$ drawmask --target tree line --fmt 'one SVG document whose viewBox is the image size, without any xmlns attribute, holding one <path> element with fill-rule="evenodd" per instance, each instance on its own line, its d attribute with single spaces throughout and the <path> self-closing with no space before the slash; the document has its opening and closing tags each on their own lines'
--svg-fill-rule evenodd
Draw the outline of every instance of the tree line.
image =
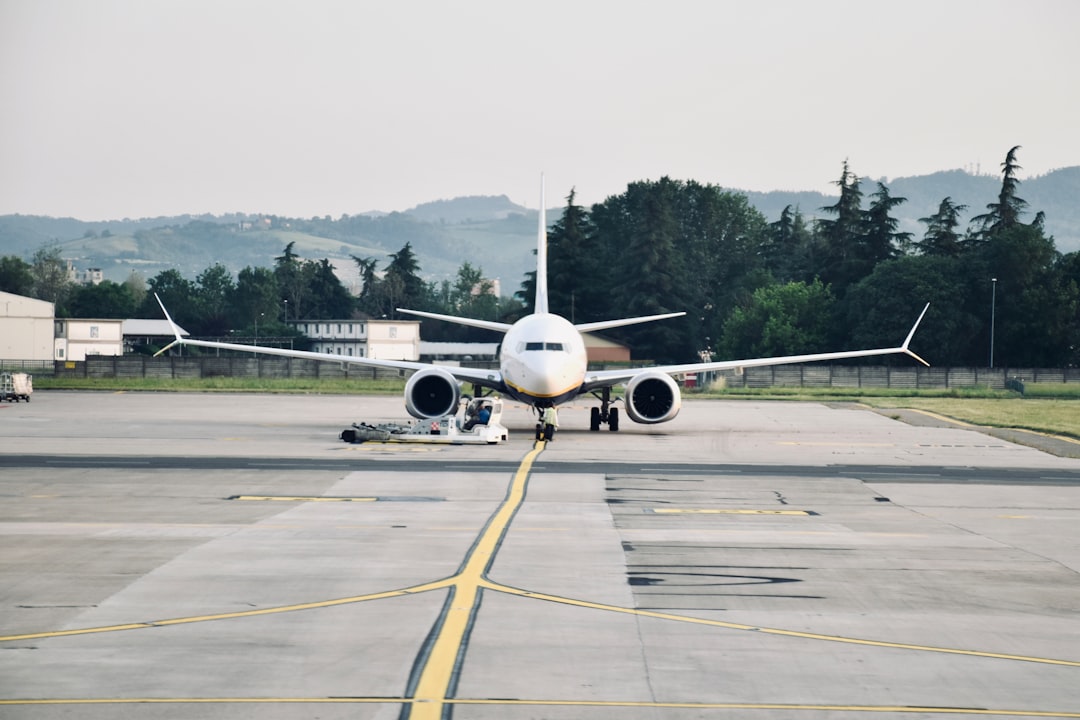
<svg viewBox="0 0 1080 720">
<path fill-rule="evenodd" d="M 551 309 L 579 321 L 686 310 L 688 318 L 609 331 L 633 346 L 635 357 L 681 362 L 705 355 L 729 359 L 899 345 L 925 303 L 932 304 L 913 345 L 935 365 L 988 366 L 993 332 L 994 364 L 1018 367 L 1062 367 L 1080 364 L 1080 253 L 1060 254 L 1045 230 L 1045 215 L 1038 211 L 1028 223 L 1028 205 L 1020 196 L 1018 147 L 1012 147 L 1003 161 L 1000 193 L 962 229 L 959 219 L 966 208 L 945 197 L 934 214 L 920 219 L 925 228 L 921 238 L 899 231 L 894 209 L 904 201 L 880 181 L 865 198 L 864 185 L 845 162 L 836 184 L 840 196 L 835 204 L 817 209 L 822 217 L 809 221 L 798 208 L 789 206 L 771 224 L 740 195 L 713 186 L 668 179 L 630 184 L 626 192 L 587 209 L 575 205 L 572 191 L 564 214 L 548 233 Z"/>
<path fill-rule="evenodd" d="M 844 162 L 836 204 L 816 209 L 823 217 L 808 220 L 799 207 L 788 206 L 771 224 L 743 195 L 711 185 L 668 179 L 630 183 L 625 192 L 587 208 L 577 205 L 572 189 L 560 218 L 549 228 L 549 293 L 551 310 L 579 322 L 686 310 L 686 318 L 610 330 L 609 335 L 632 346 L 634 358 L 680 363 L 703 357 L 728 358 L 767 356 L 898 345 L 926 301 L 932 305 L 913 346 L 935 365 L 984 366 L 990 363 L 991 332 L 995 365 L 1054 367 L 1080 364 L 1080 253 L 1058 254 L 1040 211 L 1027 223 L 1028 205 L 1019 195 L 1017 146 L 1003 160 L 1001 192 L 963 229 L 959 224 L 966 207 L 944 197 L 935 213 L 919 220 L 926 226 L 921 239 L 900 231 L 892 212 L 904 201 L 879 182 L 864 198 L 864 183 Z M 188 281 L 177 270 L 166 270 L 144 282 L 135 275 L 125 282 L 72 287 L 58 250 L 42 248 L 29 264 L 14 256 L 0 257 L 0 289 L 54 301 L 59 315 L 78 317 L 161 317 L 153 295 L 158 293 L 178 322 L 196 336 L 297 335 L 286 321 L 363 317 L 398 319 L 397 307 L 511 322 L 532 309 L 535 273 L 528 273 L 514 297 L 496 297 L 479 264 L 463 262 L 453 280 L 426 283 L 411 242 L 386 259 L 353 256 L 361 280 L 358 296 L 347 292 L 329 261 L 300 258 L 289 243 L 271 267 L 246 267 L 235 276 L 218 263 Z M 423 336 L 431 340 L 494 340 L 488 331 L 425 320 Z"/>
</svg>

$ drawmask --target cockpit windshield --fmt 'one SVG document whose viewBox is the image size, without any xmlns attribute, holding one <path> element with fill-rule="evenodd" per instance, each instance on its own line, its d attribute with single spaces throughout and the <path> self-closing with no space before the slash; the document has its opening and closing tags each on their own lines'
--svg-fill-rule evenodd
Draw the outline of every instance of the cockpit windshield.
<svg viewBox="0 0 1080 720">
<path fill-rule="evenodd" d="M 519 344 L 518 351 L 541 351 L 545 350 L 550 351 L 566 352 L 567 351 L 563 343 L 559 342 L 525 342 L 527 343 Z"/>
</svg>

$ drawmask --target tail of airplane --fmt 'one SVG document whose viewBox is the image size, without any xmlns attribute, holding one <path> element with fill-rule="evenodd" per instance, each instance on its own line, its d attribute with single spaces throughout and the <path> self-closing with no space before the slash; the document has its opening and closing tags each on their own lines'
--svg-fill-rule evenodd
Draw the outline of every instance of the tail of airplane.
<svg viewBox="0 0 1080 720">
<path fill-rule="evenodd" d="M 534 315 L 550 315 L 548 289 L 545 184 L 543 173 L 541 179 L 541 194 L 539 211 L 535 284 Z M 428 312 L 397 308 L 397 311 L 416 316 L 439 320 L 506 333 L 512 326 L 507 323 L 474 319 Z M 577 324 L 573 326 L 580 332 L 589 332 L 683 316 L 686 312 L 676 312 L 663 314 Z"/>
<path fill-rule="evenodd" d="M 544 177 L 542 173 L 541 178 L 541 192 L 539 214 L 537 252 L 537 259 L 535 285 L 534 312 L 538 314 L 548 314 L 549 310 L 547 286 L 547 245 L 546 222 L 545 187 Z"/>
</svg>

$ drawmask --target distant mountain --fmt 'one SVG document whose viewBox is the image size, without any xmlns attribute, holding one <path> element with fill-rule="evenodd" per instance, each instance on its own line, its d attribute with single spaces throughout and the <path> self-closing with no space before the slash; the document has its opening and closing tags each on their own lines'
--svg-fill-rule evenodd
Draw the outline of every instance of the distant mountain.
<svg viewBox="0 0 1080 720">
<path fill-rule="evenodd" d="M 296 219 L 259 215 L 198 215 L 91 222 L 72 219 L 16 215 L 0 216 L 0 255 L 18 255 L 29 261 L 36 249 L 54 243 L 79 269 L 100 268 L 109 280 L 123 281 L 134 271 L 147 278 L 172 267 L 191 279 L 218 261 L 235 273 L 247 266 L 270 266 L 291 241 L 295 252 L 306 259 L 330 259 L 347 285 L 359 281 L 353 256 L 376 258 L 384 269 L 391 255 L 410 242 L 427 280 L 451 279 L 464 261 L 482 268 L 488 277 L 500 279 L 504 294 L 513 293 L 534 265 L 537 212 L 515 204 L 504 195 L 463 197 L 421 204 L 404 213 L 369 213 L 332 219 Z M 997 200 L 1001 178 L 952 170 L 924 176 L 883 180 L 893 197 L 908 198 L 894 210 L 901 229 L 921 238 L 926 228 L 917 218 L 933 215 L 944 197 L 968 206 L 963 222 L 986 211 L 986 205 Z M 1069 167 L 1023 181 L 1018 192 L 1028 203 L 1027 222 L 1042 210 L 1046 216 L 1046 227 L 1062 253 L 1080 251 L 1080 167 Z M 745 192 L 751 204 L 774 222 L 788 204 L 799 209 L 808 220 L 823 215 L 819 208 L 836 203 L 836 197 L 816 192 Z M 864 208 L 878 181 L 863 179 Z M 548 210 L 549 223 L 560 217 L 561 207 Z"/>
<path fill-rule="evenodd" d="M 514 203 L 505 195 L 498 196 L 474 196 L 460 197 L 448 200 L 440 200 L 422 204 L 406 211 L 408 215 L 427 222 L 456 224 L 506 219 L 514 215 L 527 215 L 527 209 Z"/>
</svg>

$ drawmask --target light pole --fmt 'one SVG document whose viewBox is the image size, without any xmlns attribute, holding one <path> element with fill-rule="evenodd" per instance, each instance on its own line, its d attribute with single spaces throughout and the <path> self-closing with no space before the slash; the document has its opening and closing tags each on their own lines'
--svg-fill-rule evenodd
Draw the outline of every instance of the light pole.
<svg viewBox="0 0 1080 720">
<path fill-rule="evenodd" d="M 996 311 L 996 287 L 997 279 L 995 276 L 992 280 L 992 294 L 991 317 L 990 339 L 989 362 L 990 369 L 994 369 L 994 345 L 995 333 Z"/>
</svg>

